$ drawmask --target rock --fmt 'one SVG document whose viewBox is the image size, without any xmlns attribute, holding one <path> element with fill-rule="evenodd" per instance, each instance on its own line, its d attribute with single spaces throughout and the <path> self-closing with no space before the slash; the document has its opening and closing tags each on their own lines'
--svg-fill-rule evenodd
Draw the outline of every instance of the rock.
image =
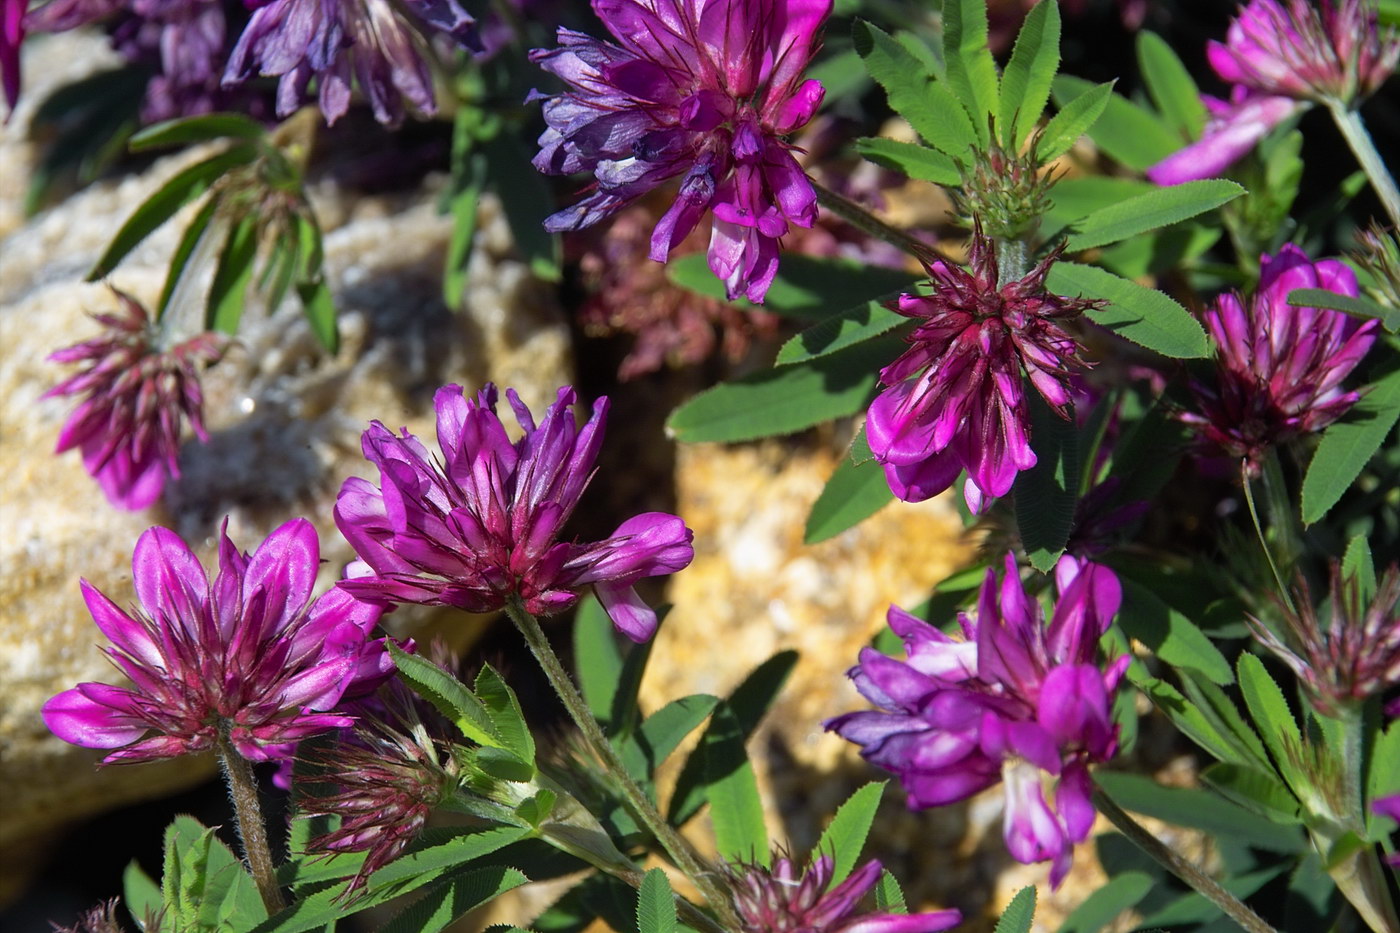
<svg viewBox="0 0 1400 933">
<path fill-rule="evenodd" d="M 314 194 L 342 224 L 326 231 L 326 270 L 341 314 L 342 346 L 333 358 L 320 349 L 293 300 L 271 315 L 250 311 L 238 342 L 205 378 L 208 444 L 189 439 L 181 453 L 183 478 L 170 484 L 159 506 L 134 515 L 113 509 L 83 469 L 77 453 L 51 453 L 72 401 L 39 397 L 65 373 L 46 356 L 95 332 L 87 315 L 115 304 L 106 286 L 81 282 L 121 222 L 164 180 L 199 154 L 185 153 L 163 159 L 141 175 L 97 183 L 13 231 L 0 245 L 0 489 L 5 531 L 0 544 L 0 785 L 8 789 L 0 817 L 0 851 L 15 852 L 57 826 L 133 799 L 156 796 L 209 775 L 212 762 L 196 760 L 95 771 L 96 753 L 66 745 L 46 732 L 38 712 L 46 698 L 82 680 L 110 680 L 113 671 L 96 646 L 100 639 L 77 591 L 81 575 L 121 604 L 131 603 L 130 553 L 138 534 L 154 523 L 174 527 L 211 564 L 219 522 L 228 515 L 230 536 L 248 550 L 273 528 L 298 514 L 313 519 L 321 535 L 327 587 L 352 556 L 330 521 L 334 497 L 345 477 L 372 473 L 360 452 L 359 435 L 371 418 L 433 438 L 432 393 L 442 383 L 457 382 L 474 389 L 489 380 L 515 387 L 529 404 L 543 407 L 572 372 L 569 331 L 550 292 L 513 256 L 509 229 L 495 199 L 484 198 L 465 309 L 455 315 L 441 303 L 440 272 L 451 221 L 437 214 L 432 180 L 410 196 L 354 196 L 321 183 Z M 178 218 L 145 241 L 112 275 L 112 283 L 147 303 L 157 297 L 181 224 Z M 46 53 L 63 54 L 68 45 L 56 39 L 34 45 L 27 73 L 41 73 Z M 5 133 L 3 156 L 14 152 L 29 110 L 22 109 Z M 19 191 L 5 187 L 0 223 L 14 214 Z M 393 618 L 401 629 L 422 622 L 425 613 L 398 612 Z"/>
</svg>

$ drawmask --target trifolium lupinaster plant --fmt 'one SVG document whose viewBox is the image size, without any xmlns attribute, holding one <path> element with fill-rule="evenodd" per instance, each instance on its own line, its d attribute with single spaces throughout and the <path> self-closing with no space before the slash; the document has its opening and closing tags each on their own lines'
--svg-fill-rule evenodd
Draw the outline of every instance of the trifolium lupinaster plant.
<svg viewBox="0 0 1400 933">
<path fill-rule="evenodd" d="M 31 139 L 28 206 L 36 211 L 103 177 L 152 171 L 151 191 L 91 257 L 88 321 L 54 346 L 27 412 L 53 429 L 54 469 L 85 470 L 103 507 L 137 513 L 129 587 L 102 565 L 71 567 L 74 607 L 109 672 L 51 687 L 32 720 L 106 769 L 203 756 L 219 760 L 229 811 L 211 828 L 184 814 L 166 827 L 160 864 L 139 858 L 85 912 L 53 918 L 56 929 L 265 933 L 472 930 L 489 923 L 535 933 L 932 933 L 945 930 L 1400 931 L 1400 442 L 1400 197 L 1394 178 L 1399 8 L 1369 0 L 1259 0 L 1223 5 L 959 0 L 249 0 L 0 0 L 4 132 Z M 258 331 L 288 303 L 306 319 L 305 371 L 396 337 L 373 328 L 341 346 L 342 313 L 366 299 L 330 240 L 366 190 L 430 193 L 442 212 L 441 305 L 460 314 L 513 314 L 474 307 L 479 226 L 505 224 L 532 301 L 568 314 L 576 374 L 512 371 L 512 384 L 422 379 L 369 416 L 332 413 L 364 461 L 315 484 L 334 504 L 267 488 L 251 504 L 192 502 L 184 477 L 216 453 Z M 782 462 L 825 464 L 801 529 L 779 530 L 793 495 L 763 476 L 678 496 L 669 471 L 760 440 Z M 758 599 L 717 568 L 747 562 L 758 547 L 823 580 L 822 614 L 843 634 L 744 668 L 742 646 L 799 644 L 778 571 Z M 66 85 L 45 72 L 60 31 L 105 30 L 112 72 Z M 864 570 L 876 555 L 938 540 L 961 556 L 951 576 L 909 567 L 915 588 Z M 706 510 L 706 495 L 761 517 L 738 550 Z M 415 323 L 433 343 L 476 340 L 445 313 Z M 153 252 L 168 270 L 158 281 L 127 273 Z M 693 651 L 733 644 L 718 667 Z M 730 629 L 731 605 L 764 606 Z"/>
</svg>

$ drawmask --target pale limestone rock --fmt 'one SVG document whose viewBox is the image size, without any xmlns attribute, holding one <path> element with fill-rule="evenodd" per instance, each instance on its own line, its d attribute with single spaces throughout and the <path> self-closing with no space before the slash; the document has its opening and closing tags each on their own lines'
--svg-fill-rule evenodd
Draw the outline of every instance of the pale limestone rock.
<svg viewBox="0 0 1400 933">
<path fill-rule="evenodd" d="M 294 301 L 269 316 L 250 308 L 240 340 L 206 378 L 208 444 L 189 439 L 181 454 L 183 476 L 154 508 L 134 515 L 110 507 L 73 452 L 57 457 L 51 453 L 72 401 L 39 398 L 66 370 L 44 360 L 50 352 L 96 332 L 86 314 L 114 306 L 107 287 L 80 281 L 124 218 L 163 180 L 199 154 L 184 153 L 160 161 L 144 174 L 91 186 L 0 241 L 0 505 L 5 533 L 0 540 L 0 781 L 7 792 L 0 812 L 0 850 L 15 852 L 56 825 L 135 799 L 157 796 L 209 775 L 213 765 L 207 759 L 95 771 L 97 754 L 72 747 L 47 734 L 38 712 L 45 699 L 79 681 L 113 677 L 77 588 L 81 575 L 122 604 L 131 603 L 130 553 L 137 536 L 153 523 L 174 527 L 212 564 L 215 535 L 225 514 L 235 543 L 250 550 L 274 527 L 295 516 L 311 517 L 320 532 L 325 562 L 321 584 L 327 587 L 352 556 L 330 520 L 334 496 L 345 476 L 372 474 L 360 452 L 359 435 L 371 418 L 434 440 L 432 394 L 443 383 L 458 382 L 473 390 L 488 380 L 516 387 L 531 405 L 544 406 L 572 373 L 568 330 L 552 297 L 511 254 L 509 230 L 495 200 L 484 200 L 464 311 L 453 314 L 440 301 L 440 271 L 451 222 L 437 214 L 431 183 L 412 198 L 386 202 L 385 210 L 343 206 L 348 196 L 322 184 L 316 189 L 327 215 L 344 221 L 326 234 L 326 268 L 341 314 L 343 345 L 333 358 L 319 348 Z M 142 244 L 112 276 L 113 283 L 148 303 L 157 296 L 180 224 L 179 218 Z M 412 625 L 415 613 L 400 610 L 395 625 Z"/>
</svg>

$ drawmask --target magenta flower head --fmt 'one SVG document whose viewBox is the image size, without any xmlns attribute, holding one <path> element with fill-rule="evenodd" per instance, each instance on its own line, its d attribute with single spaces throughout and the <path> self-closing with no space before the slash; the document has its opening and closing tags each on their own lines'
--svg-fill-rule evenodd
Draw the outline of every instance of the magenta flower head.
<svg viewBox="0 0 1400 933">
<path fill-rule="evenodd" d="M 83 397 L 60 432 L 56 453 L 80 447 L 84 465 L 113 504 L 131 511 L 147 507 L 159 498 L 168 477 L 179 477 L 178 453 L 184 420 L 188 419 L 199 439 L 208 440 L 202 419 L 203 400 L 199 372 L 202 365 L 217 360 L 226 341 L 218 334 L 204 333 L 164 350 L 144 308 L 130 296 L 113 289 L 122 309 L 118 313 L 93 315 L 105 329 L 103 335 L 53 353 L 49 358 L 57 362 L 85 364 L 83 370 L 49 390 L 43 397 L 74 395 Z"/>
<path fill-rule="evenodd" d="M 1268 131 L 1309 102 L 1338 103 L 1352 108 L 1376 90 L 1394 71 L 1400 50 L 1394 31 L 1380 32 L 1375 6 L 1367 0 L 1322 0 L 1320 7 L 1309 0 L 1250 0 L 1231 22 L 1225 43 L 1210 41 L 1207 57 L 1217 75 L 1232 86 L 1228 102 L 1202 95 L 1211 115 L 1201 139 L 1150 168 L 1146 175 L 1158 184 L 1168 185 L 1217 176 L 1249 151 Z"/>
<path fill-rule="evenodd" d="M 84 580 L 81 590 L 95 622 L 112 645 L 105 653 L 132 684 L 129 688 L 85 682 L 48 700 L 41 711 L 48 728 L 66 742 L 92 748 L 114 749 L 103 764 L 149 761 L 199 752 L 226 740 L 245 758 L 256 761 L 286 757 L 304 737 L 354 722 L 347 716 L 331 712 L 359 668 L 366 635 L 382 612 L 336 588 L 310 601 L 320 559 L 316 529 L 303 518 L 279 526 L 250 556 L 239 552 L 222 529 L 220 537 L 219 572 L 212 585 L 197 558 L 174 532 L 157 526 L 142 534 L 133 553 L 133 574 L 139 607 L 129 615 Z"/>
<path fill-rule="evenodd" d="M 1280 605 L 1286 626 L 1286 638 L 1281 638 L 1255 617 L 1247 617 L 1256 637 L 1295 672 L 1314 706 L 1325 715 L 1338 716 L 1340 708 L 1359 704 L 1400 684 L 1400 566 L 1391 565 L 1381 577 L 1372 600 L 1363 601 L 1360 581 L 1354 576 L 1343 577 L 1338 562 L 1331 565 L 1331 613 L 1327 625 L 1321 624 L 1305 581 L 1300 578 L 1295 600 L 1296 610 Z"/>
<path fill-rule="evenodd" d="M 310 84 L 315 81 L 321 110 L 328 123 L 333 123 L 348 111 L 354 81 L 358 83 L 379 123 L 397 127 L 405 115 L 404 99 L 425 116 L 437 113 L 431 73 L 426 60 L 422 31 L 446 33 L 464 47 L 480 50 L 474 19 L 454 0 L 403 0 L 402 4 L 381 0 L 243 0 L 253 14 L 230 55 L 222 80 L 224 88 L 239 84 L 254 74 L 279 78 L 276 113 L 285 118 L 300 106 Z M 407 11 L 416 22 L 410 22 L 401 11 Z"/>
<path fill-rule="evenodd" d="M 1223 294 L 1204 316 L 1204 323 L 1217 345 L 1217 371 L 1214 383 L 1192 383 L 1199 411 L 1181 415 L 1205 438 L 1234 458 L 1245 458 L 1255 471 L 1263 454 L 1274 445 L 1298 435 L 1320 431 L 1347 411 L 1360 398 L 1357 392 L 1343 390 L 1342 384 L 1376 339 L 1377 320 L 1361 321 L 1338 311 L 1288 305 L 1287 294 L 1299 288 L 1320 288 L 1353 298 L 1359 294 L 1355 273 L 1338 260 L 1311 261 L 1300 248 L 1287 243 L 1276 256 L 1262 255 L 1260 287 L 1247 304 L 1238 294 Z"/>
<path fill-rule="evenodd" d="M 922 501 L 948 488 L 964 468 L 968 473 L 964 494 L 970 508 L 980 512 L 986 500 L 1007 494 L 1019 472 L 1037 463 L 1030 445 L 1023 370 L 1042 397 L 1062 416 L 1069 417 L 1071 366 L 1079 365 L 1079 346 L 1061 324 L 1096 304 L 1082 299 L 1060 297 L 1046 291 L 1043 284 L 1056 255 L 1047 258 L 1023 278 L 1000 285 L 994 244 L 978 230 L 973 237 L 968 270 L 941 261 L 927 267 L 934 291 L 931 296 L 901 295 L 894 310 L 920 322 L 906 340 L 911 347 L 879 373 L 886 388 L 870 406 L 865 429 L 873 455 L 882 463 L 891 489 L 903 501 Z"/>
<path fill-rule="evenodd" d="M 363 452 L 380 469 L 380 487 L 357 477 L 345 481 L 335 507 L 336 524 L 360 557 L 341 586 L 357 597 L 379 601 L 454 606 L 473 613 L 500 610 L 514 597 L 536 616 L 556 613 L 575 605 L 583 588 L 591 585 L 619 631 L 638 643 L 649 639 L 657 626 L 656 614 L 636 595 L 632 585 L 641 578 L 669 574 L 687 566 L 693 558 L 692 533 L 676 515 L 649 512 L 624 521 L 608 540 L 585 544 L 557 540 L 590 479 L 601 444 L 608 403 L 600 397 L 588 422 L 580 429 L 573 419 L 574 390 L 564 386 L 539 425 L 512 389 L 506 393 L 524 434 L 513 444 L 496 412 L 497 390 L 489 383 L 473 401 L 466 398 L 460 385 L 444 386 L 435 396 L 440 461 L 406 430 L 398 437 L 376 421 L 363 436 Z"/>
<path fill-rule="evenodd" d="M 19 98 L 21 87 L 20 48 L 25 36 L 24 21 L 28 0 L 0 0 L 0 88 L 7 102 L 8 109 L 11 113 Z M 9 112 L 4 122 L 8 122 Z"/>
<path fill-rule="evenodd" d="M 817 48 L 817 33 L 830 10 L 831 0 L 593 0 L 592 7 L 616 40 L 616 45 L 565 29 L 558 30 L 559 49 L 532 51 L 532 60 L 567 83 L 571 90 L 544 101 L 545 130 L 534 166 L 549 175 L 592 171 L 597 189 L 579 203 L 546 219 L 549 231 L 575 231 L 597 222 L 668 179 L 681 176 L 679 194 L 652 232 L 650 257 L 662 263 L 709 211 L 714 217 L 708 255 L 711 269 L 725 283 L 728 296 L 761 302 L 777 270 L 779 238 L 793 225 L 810 228 L 817 216 L 816 193 L 784 138 L 810 121 L 824 94 L 819 81 L 801 77 Z"/>
<path fill-rule="evenodd" d="M 805 871 L 799 873 L 791 859 L 779 856 L 771 869 L 758 864 L 734 866 L 727 869 L 733 902 L 743 933 L 805 933 L 810 930 L 825 933 L 936 933 L 961 923 L 961 913 L 953 909 L 915 914 L 860 913 L 859 904 L 881 877 L 882 865 L 878 860 L 870 860 L 834 887 L 829 887 L 835 869 L 831 855 L 823 854 L 811 862 Z"/>
<path fill-rule="evenodd" d="M 1109 568 L 1065 556 L 1055 570 L 1059 596 L 1049 626 L 1044 625 L 1039 604 L 1023 591 L 1013 556 L 1007 555 L 1005 575 L 999 586 L 994 569 L 988 569 L 975 614 L 959 613 L 964 640 L 957 640 L 895 606 L 889 610 L 889 626 L 904 640 L 908 658 L 902 662 L 866 647 L 849 675 L 876 710 L 849 713 L 828 721 L 825 727 L 860 745 L 863 758 L 899 776 L 913 810 L 959 801 L 1001 781 L 1005 784 L 1004 839 L 1013 857 L 1024 863 L 1051 860 L 1051 883 L 1057 887 L 1070 867 L 1073 843 L 1086 839 L 1094 819 L 1088 766 L 1116 755 L 1118 729 L 1111 719 L 1112 696 L 1131 658 L 1126 655 L 1103 668 L 1096 662 L 1096 645 L 1121 603 L 1121 586 Z M 1053 801 L 1044 793 L 1054 786 Z"/>
</svg>

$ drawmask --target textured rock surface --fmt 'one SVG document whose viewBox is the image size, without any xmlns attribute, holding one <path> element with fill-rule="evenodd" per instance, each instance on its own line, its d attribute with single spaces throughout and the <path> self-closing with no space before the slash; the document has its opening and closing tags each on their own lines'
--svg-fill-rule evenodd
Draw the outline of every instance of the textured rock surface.
<svg viewBox="0 0 1400 933">
<path fill-rule="evenodd" d="M 81 575 L 125 605 L 131 600 L 130 551 L 138 534 L 153 523 L 173 526 L 209 558 L 219 523 L 226 514 L 233 539 L 251 549 L 272 528 L 297 514 L 312 518 L 322 535 L 325 586 L 351 557 L 331 522 L 331 504 L 344 476 L 370 473 L 359 451 L 359 434 L 373 417 L 433 438 L 431 393 L 446 381 L 475 387 L 488 380 L 515 386 L 531 405 L 544 405 L 571 373 L 568 331 L 552 298 L 512 256 L 510 233 L 494 201 L 484 202 L 465 311 L 455 315 L 440 303 L 440 268 L 451 224 L 436 213 L 431 182 L 417 193 L 353 199 L 323 183 L 313 194 L 327 223 L 327 268 L 342 317 L 342 347 L 332 359 L 319 348 L 293 302 L 271 316 L 249 313 L 240 340 L 206 378 L 208 444 L 190 440 L 181 452 L 183 475 L 157 507 L 134 515 L 110 508 L 74 453 L 56 457 L 51 452 L 71 403 L 39 398 L 64 372 L 44 357 L 95 332 L 87 314 L 113 305 L 107 287 L 81 281 L 122 220 L 164 179 L 195 156 L 171 156 L 141 175 L 96 184 L 20 226 L 14 177 L 27 174 L 22 109 L 0 143 L 4 181 L 0 195 L 0 251 L 0 505 L 5 533 L 0 539 L 0 773 L 7 800 L 0 810 L 0 853 L 11 856 L 52 826 L 134 799 L 158 795 L 210 773 L 207 760 L 95 772 L 96 755 L 48 736 L 37 712 L 46 698 L 78 681 L 111 677 L 76 586 Z M 155 297 L 180 227 L 178 219 L 144 242 L 112 276 L 113 284 L 148 302 Z M 70 42 L 36 44 L 27 72 L 40 75 L 47 53 L 75 55 Z"/>
</svg>

